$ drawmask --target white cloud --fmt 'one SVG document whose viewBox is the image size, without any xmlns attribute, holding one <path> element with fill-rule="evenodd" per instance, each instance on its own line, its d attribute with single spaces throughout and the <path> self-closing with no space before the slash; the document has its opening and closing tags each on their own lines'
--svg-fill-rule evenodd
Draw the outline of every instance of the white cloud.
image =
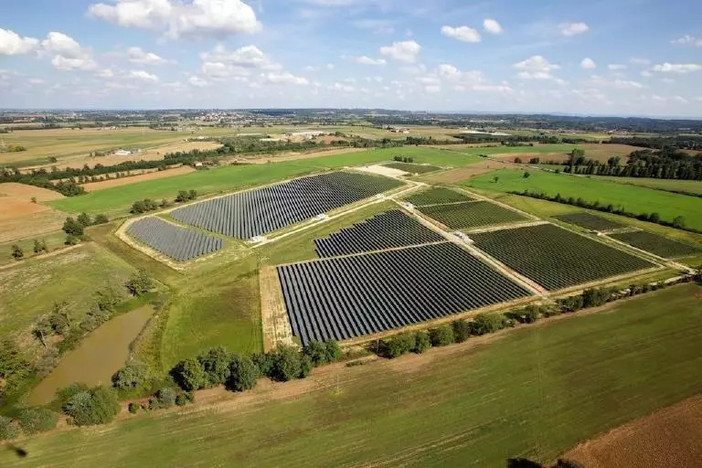
<svg viewBox="0 0 702 468">
<path fill-rule="evenodd" d="M 593 76 L 589 81 L 589 85 L 597 87 L 606 87 L 618 89 L 642 89 L 647 87 L 636 81 L 630 80 L 618 79 L 610 80 L 600 76 Z"/>
<path fill-rule="evenodd" d="M 653 66 L 652 71 L 656 72 L 667 73 L 676 73 L 680 74 L 698 71 L 702 69 L 702 65 L 690 63 L 686 64 L 675 64 L 666 62 L 662 64 L 658 64 Z"/>
<path fill-rule="evenodd" d="M 567 23 L 561 23 L 559 26 L 559 30 L 561 34 L 568 37 L 573 36 L 587 32 L 589 30 L 589 26 L 583 22 L 569 22 Z"/>
<path fill-rule="evenodd" d="M 112 69 L 102 69 L 95 74 L 97 77 L 107 79 L 114 77 L 114 73 Z"/>
<path fill-rule="evenodd" d="M 22 37 L 13 31 L 0 28 L 0 55 L 24 55 L 36 50 L 39 45 L 39 40 L 34 38 L 26 37 Z"/>
<path fill-rule="evenodd" d="M 232 51 L 228 50 L 224 45 L 218 43 L 212 51 L 203 53 L 201 55 L 202 64 L 201 69 L 202 73 L 213 79 L 223 79 L 235 77 L 243 77 L 250 76 L 255 69 L 266 71 L 279 71 L 283 69 L 282 65 L 273 61 L 257 47 L 252 45 L 244 46 Z"/>
<path fill-rule="evenodd" d="M 388 56 L 398 61 L 408 63 L 414 63 L 421 49 L 421 46 L 413 40 L 406 41 L 394 42 L 389 46 L 384 46 L 380 48 L 380 53 L 383 55 Z"/>
<path fill-rule="evenodd" d="M 220 37 L 237 34 L 258 32 L 261 28 L 254 11 L 250 6 L 239 0 L 117 0 L 115 4 L 98 3 L 90 5 L 88 11 L 90 16 L 108 21 L 123 27 L 160 31 L 170 38 L 215 36 Z"/>
<path fill-rule="evenodd" d="M 495 19 L 488 18 L 483 21 L 483 26 L 485 31 L 492 34 L 500 34 L 504 32 L 502 27 Z"/>
<path fill-rule="evenodd" d="M 306 85 L 310 83 L 306 78 L 293 75 L 292 73 L 285 71 L 281 72 L 269 72 L 263 75 L 264 79 L 270 83 L 277 84 L 285 84 Z"/>
<path fill-rule="evenodd" d="M 702 47 L 702 39 L 696 37 L 691 35 L 685 35 L 681 37 L 672 41 L 671 40 L 671 44 L 678 45 L 698 47 Z"/>
<path fill-rule="evenodd" d="M 159 81 L 159 77 L 155 75 L 142 70 L 134 70 L 129 72 L 129 77 L 146 82 L 155 83 Z"/>
<path fill-rule="evenodd" d="M 201 78 L 196 76 L 193 76 L 188 79 L 188 83 L 193 86 L 196 87 L 200 88 L 205 87 L 209 85 L 209 82 Z"/>
<path fill-rule="evenodd" d="M 136 64 L 151 65 L 157 65 L 162 64 L 166 62 L 166 60 L 154 53 L 144 51 L 144 50 L 139 47 L 132 47 L 127 50 L 127 56 L 129 61 Z"/>
<path fill-rule="evenodd" d="M 542 56 L 538 55 L 535 55 L 513 65 L 513 68 L 519 70 L 517 76 L 522 79 L 539 80 L 552 80 L 560 84 L 564 83 L 564 81 L 552 75 L 553 71 L 560 69 L 560 66 L 556 64 L 552 64 Z"/>
<path fill-rule="evenodd" d="M 365 56 L 353 57 L 352 60 L 357 63 L 365 65 L 378 66 L 385 65 L 387 60 L 380 58 L 376 59 L 363 55 Z"/>
<path fill-rule="evenodd" d="M 81 47 L 79 43 L 69 36 L 59 32 L 50 32 L 45 40 L 41 43 L 43 50 L 56 54 L 51 61 L 54 67 L 60 70 L 90 70 L 97 67 L 92 55 L 92 50 Z"/>
<path fill-rule="evenodd" d="M 627 69 L 627 66 L 623 64 L 608 64 L 608 69 L 611 71 L 622 71 Z"/>
<path fill-rule="evenodd" d="M 350 93 L 355 91 L 355 87 L 341 83 L 337 82 L 328 88 L 333 91 L 340 91 Z"/>
<path fill-rule="evenodd" d="M 592 59 L 588 57 L 583 59 L 580 64 L 581 68 L 588 70 L 595 69 L 597 65 L 596 64 Z"/>
<path fill-rule="evenodd" d="M 634 57 L 630 59 L 630 62 L 637 65 L 642 65 L 647 66 L 645 65 L 650 65 L 650 60 L 645 58 L 640 58 Z"/>
<path fill-rule="evenodd" d="M 476 30 L 472 28 L 465 26 L 453 27 L 445 25 L 441 27 L 441 33 L 446 36 L 465 42 L 469 42 L 473 43 L 480 42 L 481 38 L 480 33 Z"/>
</svg>

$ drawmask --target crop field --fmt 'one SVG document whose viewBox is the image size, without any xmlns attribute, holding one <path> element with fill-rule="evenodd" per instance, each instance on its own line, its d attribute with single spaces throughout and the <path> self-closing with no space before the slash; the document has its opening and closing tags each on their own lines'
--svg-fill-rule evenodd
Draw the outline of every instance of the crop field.
<svg viewBox="0 0 702 468">
<path fill-rule="evenodd" d="M 437 166 L 408 163 L 394 162 L 390 163 L 384 164 L 384 166 L 403 171 L 413 174 L 423 174 L 436 171 L 442 169 Z"/>
<path fill-rule="evenodd" d="M 521 274 L 535 281 L 549 290 L 556 290 L 654 267 L 655 265 L 632 255 L 550 224 L 539 225 L 475 234 L 471 236 L 477 247 L 494 257 Z"/>
<path fill-rule="evenodd" d="M 440 187 L 435 187 L 423 192 L 412 195 L 404 200 L 418 207 L 433 205 L 455 203 L 464 202 L 474 200 L 474 198 L 463 193 L 448 188 Z"/>
<path fill-rule="evenodd" d="M 473 228 L 501 224 L 526 220 L 527 218 L 513 210 L 508 209 L 487 201 L 475 201 L 469 202 L 444 205 L 437 205 L 422 207 L 418 208 L 422 213 L 453 229 Z"/>
<path fill-rule="evenodd" d="M 339 256 L 371 251 L 444 241 L 441 235 L 431 230 L 403 212 L 398 210 L 393 210 L 376 215 L 371 218 L 331 234 L 327 238 L 315 239 L 316 250 L 320 258 Z"/>
<path fill-rule="evenodd" d="M 171 213 L 174 218 L 184 223 L 196 226 L 207 230 L 241 239 L 246 239 L 266 234 L 341 207 L 401 186 L 401 182 L 392 179 L 367 175 L 358 173 L 335 172 L 326 174 L 297 179 L 284 183 L 199 203 L 175 210 Z"/>
<path fill-rule="evenodd" d="M 223 247 L 223 240 L 218 238 L 172 224 L 159 218 L 149 217 L 135 221 L 126 232 L 132 237 L 159 252 L 179 262 L 187 261 L 219 250 Z"/>
<path fill-rule="evenodd" d="M 696 180 L 668 179 L 649 178 L 629 177 L 618 177 L 596 176 L 597 179 L 611 182 L 641 186 L 661 190 L 688 193 L 698 195 L 702 195 L 702 181 Z"/>
<path fill-rule="evenodd" d="M 670 258 L 682 257 L 700 253 L 700 250 L 690 245 L 679 242 L 645 231 L 636 231 L 613 234 L 608 235 L 613 238 L 637 248 L 650 252 L 661 257 Z"/>
<path fill-rule="evenodd" d="M 699 198 L 638 186 L 622 184 L 598 178 L 580 177 L 532 170 L 530 178 L 524 178 L 521 171 L 499 170 L 490 173 L 477 176 L 465 181 L 462 185 L 480 189 L 501 192 L 522 192 L 526 190 L 536 193 L 544 193 L 551 196 L 559 194 L 563 197 L 581 198 L 586 201 L 593 202 L 597 201 L 602 205 L 612 205 L 634 213 L 658 213 L 661 219 L 670 222 L 678 216 L 684 217 L 686 226 L 702 231 L 702 203 Z"/>
<path fill-rule="evenodd" d="M 585 212 L 575 213 L 555 216 L 555 218 L 570 224 L 594 231 L 603 231 L 621 228 L 625 226 L 600 216 L 595 215 Z"/>
<path fill-rule="evenodd" d="M 224 395 L 225 400 L 208 406 L 204 399 L 209 390 L 198 396 L 192 410 L 142 412 L 102 428 L 72 428 L 25 438 L 18 443 L 29 455 L 19 459 L 12 450 L 0 451 L 0 463 L 3 467 L 42 466 L 93 468 L 109 460 L 112 465 L 126 467 L 169 465 L 290 466 L 294 467 L 432 465 L 475 467 L 505 467 L 509 457 L 526 457 L 546 465 L 577 444 L 702 392 L 702 287 L 689 283 L 607 305 L 604 313 L 577 314 L 484 338 L 471 338 L 464 344 L 429 350 L 425 356 L 408 355 L 395 360 L 380 360 L 359 366 L 336 365 L 315 369 L 309 378 L 283 384 L 269 384 L 262 380 L 253 392 Z"/>
<path fill-rule="evenodd" d="M 314 339 L 324 341 L 331 339 L 342 340 L 401 327 L 461 312 L 529 296 L 529 292 L 452 243 L 443 243 L 350 257 L 336 258 L 282 266 L 277 268 L 293 333 L 305 344 Z"/>
</svg>

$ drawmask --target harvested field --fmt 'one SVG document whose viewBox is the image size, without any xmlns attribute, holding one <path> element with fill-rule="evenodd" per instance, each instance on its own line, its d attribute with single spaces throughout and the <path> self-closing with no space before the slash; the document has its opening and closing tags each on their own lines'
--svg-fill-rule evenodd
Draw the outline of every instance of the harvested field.
<svg viewBox="0 0 702 468">
<path fill-rule="evenodd" d="M 63 198 L 61 194 L 50 190 L 16 183 L 2 183 L 0 187 L 0 243 L 8 242 L 49 233 L 61 228 L 65 215 L 39 202 L 46 200 L 53 200 Z M 36 197 L 38 203 L 31 202 L 31 197 Z"/>
<path fill-rule="evenodd" d="M 342 340 L 380 332 L 529 296 L 529 292 L 456 245 L 449 242 L 355 256 L 320 260 L 277 267 L 294 336 L 299 337 L 304 345 L 311 340 L 327 341 L 331 339 Z"/>
<path fill-rule="evenodd" d="M 437 205 L 421 207 L 419 209 L 422 213 L 434 219 L 444 225 L 452 229 L 460 229 L 473 228 L 510 223 L 527 220 L 527 218 L 518 212 L 511 210 L 487 201 L 474 201 L 470 202 L 442 205 Z"/>
<path fill-rule="evenodd" d="M 575 213 L 555 216 L 555 218 L 570 224 L 594 231 L 603 231 L 621 228 L 623 225 L 602 217 L 585 212 Z"/>
<path fill-rule="evenodd" d="M 477 247 L 526 277 L 535 281 L 549 290 L 556 290 L 654 267 L 654 264 L 609 246 L 550 224 L 538 225 L 476 234 L 470 235 Z"/>
<path fill-rule="evenodd" d="M 391 163 L 384 164 L 384 166 L 403 171 L 412 174 L 423 174 L 436 171 L 442 169 L 437 166 L 418 164 L 395 162 Z"/>
<path fill-rule="evenodd" d="M 371 218 L 334 233 L 324 239 L 315 239 L 316 250 L 320 258 L 338 256 L 364 252 L 444 241 L 444 237 L 428 228 L 403 212 L 398 210 L 393 210 L 376 215 Z"/>
<path fill-rule="evenodd" d="M 435 174 L 428 175 L 426 179 L 432 182 L 443 184 L 454 184 L 465 180 L 476 175 L 487 173 L 499 169 L 522 169 L 520 168 L 503 162 L 491 160 L 486 160 L 464 167 L 454 169 Z"/>
<path fill-rule="evenodd" d="M 418 207 L 463 202 L 474 200 L 474 198 L 461 192 L 458 192 L 448 188 L 436 187 L 420 193 L 414 194 L 404 200 Z"/>
<path fill-rule="evenodd" d="M 392 179 L 376 176 L 347 172 L 333 172 L 325 174 L 300 178 L 285 183 L 202 202 L 174 210 L 171 215 L 179 221 L 214 232 L 242 239 L 246 239 L 263 235 L 341 207 L 401 186 L 402 182 Z"/>
<path fill-rule="evenodd" d="M 702 396 L 697 396 L 621 426 L 598 438 L 579 445 L 565 454 L 565 458 L 577 461 L 589 468 L 630 467 L 665 468 L 671 467 L 682 468 L 699 468 L 702 457 Z"/>
<path fill-rule="evenodd" d="M 160 171 L 154 171 L 143 174 L 108 180 L 83 184 L 82 187 L 88 192 L 114 187 L 126 185 L 146 181 L 166 178 L 179 175 L 187 174 L 195 171 L 196 170 L 189 166 L 183 166 L 175 168 Z"/>
<path fill-rule="evenodd" d="M 674 258 L 697 254 L 701 250 L 690 245 L 679 242 L 645 231 L 635 231 L 609 235 L 613 238 L 637 248 L 647 251 L 664 258 Z"/>
</svg>

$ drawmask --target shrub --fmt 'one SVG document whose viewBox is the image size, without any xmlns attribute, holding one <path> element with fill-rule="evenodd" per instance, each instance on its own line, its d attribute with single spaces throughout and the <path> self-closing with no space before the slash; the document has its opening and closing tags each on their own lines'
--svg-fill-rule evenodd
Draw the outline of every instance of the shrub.
<svg viewBox="0 0 702 468">
<path fill-rule="evenodd" d="M 139 268 L 136 274 L 129 279 L 125 284 L 125 286 L 130 293 L 134 296 L 140 296 L 148 292 L 154 288 L 154 282 L 149 276 L 147 272 L 144 268 Z"/>
<path fill-rule="evenodd" d="M 88 390 L 88 388 L 85 384 L 79 383 L 75 383 L 68 386 L 62 388 L 56 391 L 57 399 L 60 408 L 64 410 L 68 401 L 77 394 Z"/>
<path fill-rule="evenodd" d="M 455 342 L 455 339 L 453 329 L 450 325 L 446 324 L 429 330 L 429 335 L 432 346 L 445 346 Z"/>
<path fill-rule="evenodd" d="M 0 415 L 0 440 L 4 440 L 13 439 L 19 436 L 19 430 L 16 424 L 8 417 Z"/>
<path fill-rule="evenodd" d="M 112 383 L 115 388 L 122 391 L 127 391 L 135 389 L 143 385 L 148 379 L 149 375 L 147 366 L 139 361 L 131 361 L 122 368 L 117 371 L 112 377 Z"/>
<path fill-rule="evenodd" d="M 19 245 L 15 244 L 11 246 L 11 253 L 12 257 L 16 260 L 20 260 L 24 257 L 24 253 L 22 249 Z"/>
<path fill-rule="evenodd" d="M 171 370 L 171 374 L 175 381 L 183 390 L 188 391 L 196 390 L 203 387 L 206 383 L 206 375 L 199 361 L 191 357 L 180 362 Z"/>
<path fill-rule="evenodd" d="M 176 404 L 177 393 L 175 389 L 171 387 L 166 387 L 159 390 L 156 394 L 156 401 L 159 408 L 170 408 Z"/>
<path fill-rule="evenodd" d="M 93 221 L 93 224 L 96 225 L 105 224 L 109 222 L 109 221 L 106 215 L 102 214 L 98 214 Z"/>
<path fill-rule="evenodd" d="M 311 372 L 314 367 L 314 364 L 309 356 L 303 354 L 300 358 L 300 371 L 299 378 L 306 378 Z"/>
<path fill-rule="evenodd" d="M 325 345 L 327 352 L 328 361 L 333 362 L 338 361 L 341 357 L 342 353 L 338 343 L 334 340 L 330 340 L 325 343 Z"/>
<path fill-rule="evenodd" d="M 88 214 L 84 212 L 83 212 L 77 217 L 76 221 L 82 225 L 83 227 L 87 227 L 91 225 L 92 224 L 92 220 Z"/>
<path fill-rule="evenodd" d="M 479 336 L 486 334 L 495 332 L 505 327 L 505 319 L 503 316 L 495 314 L 488 315 L 484 314 L 477 314 L 470 323 L 471 330 L 471 334 Z"/>
<path fill-rule="evenodd" d="M 54 429 L 58 421 L 58 414 L 46 408 L 28 408 L 21 411 L 20 412 L 17 418 L 20 426 L 25 434 L 29 435 Z"/>
<path fill-rule="evenodd" d="M 327 349 L 325 344 L 316 340 L 311 340 L 303 349 L 303 353 L 311 359 L 312 363 L 316 366 L 320 365 L 325 364 L 329 361 L 329 357 L 327 353 Z"/>
<path fill-rule="evenodd" d="M 262 375 L 270 376 L 272 370 L 274 359 L 274 353 L 257 353 L 252 356 L 251 359 Z"/>
<path fill-rule="evenodd" d="M 538 306 L 531 305 L 519 310 L 505 313 L 504 316 L 510 319 L 515 320 L 520 323 L 533 323 L 537 321 L 540 313 L 540 309 Z"/>
<path fill-rule="evenodd" d="M 84 225 L 75 219 L 71 217 L 67 217 L 65 220 L 62 228 L 65 233 L 71 236 L 80 237 L 84 235 Z"/>
<path fill-rule="evenodd" d="M 64 244 L 69 246 L 76 245 L 80 242 L 80 239 L 77 237 L 73 235 L 69 234 L 70 235 L 67 235 Z"/>
<path fill-rule="evenodd" d="M 416 343 L 415 335 L 410 333 L 403 333 L 382 341 L 381 350 L 380 354 L 390 359 L 398 357 L 405 353 L 412 351 L 415 347 Z"/>
<path fill-rule="evenodd" d="M 258 368 L 249 356 L 236 354 L 231 359 L 228 368 L 228 378 L 226 382 L 226 385 L 229 390 L 238 391 L 243 391 L 253 389 L 256 385 L 260 372 Z"/>
<path fill-rule="evenodd" d="M 456 343 L 460 343 L 465 341 L 470 337 L 471 328 L 468 322 L 464 320 L 457 320 L 452 323 L 453 332 Z"/>
<path fill-rule="evenodd" d="M 416 333 L 415 338 L 415 347 L 411 350 L 417 354 L 421 354 L 431 347 L 431 342 L 430 338 L 429 333 L 422 331 Z"/>
<path fill-rule="evenodd" d="M 286 346 L 280 346 L 273 354 L 272 363 L 269 376 L 273 379 L 279 381 L 288 381 L 299 377 L 301 373 L 301 363 L 300 354 L 294 347 Z"/>
<path fill-rule="evenodd" d="M 227 382 L 230 376 L 230 363 L 233 356 L 222 346 L 209 349 L 207 352 L 200 355 L 197 359 L 201 366 L 205 374 L 205 386 L 212 387 Z"/>
<path fill-rule="evenodd" d="M 128 404 L 128 410 L 130 414 L 135 414 L 139 411 L 140 407 L 140 405 L 136 403 L 132 402 Z"/>
<path fill-rule="evenodd" d="M 115 392 L 111 389 L 103 386 L 99 386 L 87 391 L 83 391 L 74 395 L 66 404 L 64 410 L 68 415 L 72 417 L 75 424 L 80 426 L 87 425 L 94 425 L 108 423 L 119 413 L 120 407 Z"/>
<path fill-rule="evenodd" d="M 36 239 L 38 240 L 34 240 L 33 249 L 34 253 L 37 254 L 42 253 L 40 252 L 48 251 L 45 240 L 40 240 Z"/>
<path fill-rule="evenodd" d="M 180 393 L 176 396 L 175 403 L 176 405 L 180 407 L 184 406 L 189 402 L 188 398 L 185 393 Z"/>
</svg>

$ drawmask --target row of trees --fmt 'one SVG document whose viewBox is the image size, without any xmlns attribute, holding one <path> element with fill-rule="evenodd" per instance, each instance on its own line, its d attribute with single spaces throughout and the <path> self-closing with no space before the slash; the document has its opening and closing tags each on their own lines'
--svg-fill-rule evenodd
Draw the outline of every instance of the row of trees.
<svg viewBox="0 0 702 468">
<path fill-rule="evenodd" d="M 163 209 L 171 206 L 171 202 L 164 198 L 160 203 L 148 198 L 147 199 L 139 200 L 133 203 L 130 209 L 130 213 L 135 214 L 141 214 L 157 210 L 160 208 Z M 198 195 L 196 191 L 191 189 L 192 190 L 179 190 L 174 200 L 175 203 L 182 203 L 196 199 Z"/>
<path fill-rule="evenodd" d="M 630 154 L 626 165 L 621 166 L 619 157 L 613 156 L 604 164 L 591 159 L 586 160 L 582 150 L 574 150 L 563 172 L 587 175 L 597 175 L 621 177 L 639 177 L 669 179 L 702 180 L 702 156 L 691 156 L 684 152 L 674 149 L 665 149 L 659 151 L 643 150 L 635 151 Z"/>
<path fill-rule="evenodd" d="M 700 233 L 700 231 L 694 228 L 686 226 L 686 219 L 682 216 L 677 216 L 671 221 L 663 220 L 657 212 L 647 213 L 635 213 L 628 211 L 623 207 L 610 204 L 604 205 L 597 201 L 592 202 L 585 200 L 580 197 L 562 197 L 559 192 L 554 196 L 549 195 L 542 192 L 532 192 L 527 189 L 523 191 L 510 191 L 511 194 L 551 201 L 614 214 L 633 218 L 683 230 Z"/>
</svg>

